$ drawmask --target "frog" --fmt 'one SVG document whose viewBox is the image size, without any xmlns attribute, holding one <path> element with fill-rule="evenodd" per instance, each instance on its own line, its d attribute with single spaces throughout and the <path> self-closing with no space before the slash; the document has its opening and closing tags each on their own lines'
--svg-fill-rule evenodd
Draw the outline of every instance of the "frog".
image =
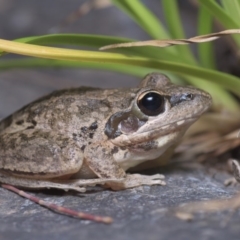
<svg viewBox="0 0 240 240">
<path fill-rule="evenodd" d="M 139 173 L 129 173 L 128 170 L 143 163 L 152 162 L 157 159 L 180 140 L 188 128 L 211 106 L 212 99 L 209 93 L 191 86 L 183 86 L 172 83 L 168 77 L 160 73 L 151 73 L 143 78 L 138 87 L 132 88 L 106 89 L 86 87 L 58 90 L 25 106 L 0 122 L 0 183 L 30 189 L 52 188 L 85 192 L 88 187 L 100 185 L 116 191 L 147 185 L 165 185 L 164 176 L 158 173 L 153 175 L 146 175 Z"/>
</svg>

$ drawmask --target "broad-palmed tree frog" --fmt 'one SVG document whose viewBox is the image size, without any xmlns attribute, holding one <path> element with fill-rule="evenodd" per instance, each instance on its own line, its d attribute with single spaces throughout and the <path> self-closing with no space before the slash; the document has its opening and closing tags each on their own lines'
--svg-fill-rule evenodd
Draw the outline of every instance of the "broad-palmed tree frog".
<svg viewBox="0 0 240 240">
<path fill-rule="evenodd" d="M 146 76 L 142 81 L 139 87 L 130 89 L 100 89 L 84 87 L 57 91 L 30 104 L 0 122 L 0 182 L 17 186 L 29 188 L 49 188 L 72 189 L 83 192 L 88 185 L 103 184 L 115 190 L 125 189 L 143 185 L 165 184 L 160 174 L 149 176 L 138 174 L 129 174 L 125 171 L 145 161 L 150 161 L 157 158 L 180 139 L 189 126 L 199 118 L 211 105 L 211 98 L 209 94 L 194 87 L 181 86 L 171 83 L 165 75 L 153 73 Z"/>
</svg>

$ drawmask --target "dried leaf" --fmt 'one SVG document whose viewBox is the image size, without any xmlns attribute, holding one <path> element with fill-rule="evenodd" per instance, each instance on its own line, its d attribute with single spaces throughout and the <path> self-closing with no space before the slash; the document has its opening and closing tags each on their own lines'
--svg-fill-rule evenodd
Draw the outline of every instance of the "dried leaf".
<svg viewBox="0 0 240 240">
<path fill-rule="evenodd" d="M 175 215 L 176 217 L 182 220 L 187 221 L 192 221 L 194 217 L 193 215 L 188 213 L 182 212 L 176 212 Z"/>
<path fill-rule="evenodd" d="M 217 133 L 221 135 L 227 134 L 232 131 L 236 129 L 240 128 L 240 112 L 211 112 L 203 115 L 197 122 L 193 124 L 189 130 L 187 131 L 186 136 L 195 135 L 199 133 L 206 132 L 213 132 Z"/>
<path fill-rule="evenodd" d="M 240 208 L 240 193 L 239 193 L 234 196 L 227 199 L 218 199 L 202 201 L 187 203 L 182 205 L 175 208 L 175 216 L 183 220 L 188 220 L 188 216 L 191 221 L 193 218 L 193 214 L 196 213 L 200 213 L 198 212 L 204 213 L 215 212 L 227 210 L 235 210 Z M 233 159 L 231 160 L 233 171 L 234 176 L 237 181 L 240 182 L 240 167 L 239 162 Z M 227 179 L 231 181 L 233 180 Z"/>
<path fill-rule="evenodd" d="M 196 159 L 201 162 L 207 160 L 220 156 L 225 153 L 240 146 L 240 138 L 239 134 L 240 124 L 240 115 L 233 113 L 208 113 L 203 116 L 199 121 L 192 126 L 190 130 L 186 135 L 184 139 L 179 146 L 175 149 L 175 153 L 181 158 L 185 160 L 189 160 Z M 228 160 L 228 158 L 225 159 Z"/>
<path fill-rule="evenodd" d="M 232 210 L 240 208 L 240 194 L 236 194 L 236 195 L 230 198 L 226 199 L 211 200 L 201 201 L 197 202 L 187 203 L 181 206 L 177 207 L 176 212 L 177 215 L 191 214 L 199 212 L 203 212 L 206 213 L 211 212 L 215 212 L 227 210 Z"/>
<path fill-rule="evenodd" d="M 228 35 L 234 34 L 238 34 L 240 33 L 240 29 L 229 29 L 231 30 L 227 30 L 215 33 L 197 36 L 187 39 L 176 39 L 160 40 L 156 40 L 142 41 L 125 43 L 115 44 L 104 46 L 100 48 L 100 50 L 104 50 L 116 48 L 129 47 L 149 46 L 162 47 L 166 47 L 176 45 L 185 45 L 193 43 L 200 43 L 212 41 L 217 39 L 223 36 Z"/>
</svg>

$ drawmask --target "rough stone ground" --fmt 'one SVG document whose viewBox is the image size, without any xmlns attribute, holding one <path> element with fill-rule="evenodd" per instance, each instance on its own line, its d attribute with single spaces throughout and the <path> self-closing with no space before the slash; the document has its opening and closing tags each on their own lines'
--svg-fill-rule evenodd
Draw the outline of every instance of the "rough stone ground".
<svg viewBox="0 0 240 240">
<path fill-rule="evenodd" d="M 239 191 L 239 187 L 224 187 L 223 182 L 229 175 L 217 171 L 212 175 L 204 167 L 172 165 L 168 168 L 156 169 L 153 173 L 160 172 L 166 175 L 167 186 L 141 187 L 134 189 L 118 192 L 106 191 L 97 191 L 80 195 L 73 192 L 66 193 L 59 191 L 32 192 L 46 200 L 72 208 L 80 211 L 111 216 L 115 219 L 113 225 L 105 225 L 71 218 L 54 213 L 0 187 L 0 239 L 33 239 L 37 240 L 44 239 L 99 239 L 114 239 L 118 240 L 127 239 L 180 239 L 184 240 L 197 238 L 202 240 L 219 239 L 239 239 L 240 230 L 239 226 L 240 220 L 240 214 L 238 210 L 234 212 L 227 211 L 210 214 L 206 213 L 197 214 L 195 219 L 191 222 L 182 221 L 175 217 L 172 207 L 182 203 L 210 199 L 229 197 Z M 121 86 L 134 86 L 138 80 L 132 77 L 106 72 L 101 72 L 90 70 L 60 70 L 56 69 L 48 70 L 32 69 L 34 70 L 15 70 L 0 72 L 0 117 L 5 117 L 25 104 L 55 89 L 83 85 L 90 85 L 106 87 Z M 48 33 L 51 28 L 56 25 L 70 12 L 77 8 L 84 1 L 65 0 L 0 0 L 0 38 L 10 39 Z M 113 8 L 96 11 L 66 28 L 64 32 L 108 34 L 145 40 L 147 36 L 131 21 L 123 14 Z M 194 35 L 194 21 L 192 17 L 195 11 L 186 11 L 182 0 L 183 14 L 189 35 Z M 162 15 L 157 0 L 146 1 L 157 14 Z M 152 174 L 153 170 L 147 173 Z"/>
</svg>

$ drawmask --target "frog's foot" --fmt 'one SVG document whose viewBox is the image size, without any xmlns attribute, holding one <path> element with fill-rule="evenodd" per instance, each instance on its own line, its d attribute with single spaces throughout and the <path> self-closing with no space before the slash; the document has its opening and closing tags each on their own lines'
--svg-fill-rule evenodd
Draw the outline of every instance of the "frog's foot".
<svg viewBox="0 0 240 240">
<path fill-rule="evenodd" d="M 224 185 L 227 186 L 236 186 L 238 184 L 238 180 L 237 182 L 236 178 L 232 177 L 230 178 L 229 178 L 224 181 Z"/>
<path fill-rule="evenodd" d="M 29 189 L 39 189 L 52 188 L 66 190 L 64 191 L 72 190 L 80 192 L 85 192 L 86 190 L 86 188 L 78 186 L 60 182 L 47 181 L 43 180 L 30 179 L 17 177 L 13 176 L 9 176 L 6 174 L 0 173 L 0 183 L 21 187 Z"/>
<path fill-rule="evenodd" d="M 135 187 L 145 185 L 163 185 L 167 184 L 163 181 L 164 177 L 164 176 L 160 174 L 150 175 L 151 176 L 146 175 L 136 174 L 128 174 L 123 178 L 111 178 L 85 179 L 81 179 L 63 180 L 61 181 L 70 186 L 74 187 L 78 186 L 85 187 L 99 185 L 104 185 L 114 190 L 121 190 Z"/>
<path fill-rule="evenodd" d="M 67 186 L 76 187 L 89 187 L 98 185 L 113 184 L 119 184 L 124 182 L 126 180 L 123 178 L 118 178 L 120 179 L 114 178 L 103 178 L 105 179 L 99 178 L 95 178 L 97 179 L 78 179 L 64 180 L 60 180 L 56 181 L 59 183 L 59 182 L 69 185 Z"/>
<path fill-rule="evenodd" d="M 234 160 L 232 160 L 232 165 L 234 178 L 235 178 L 237 182 L 240 182 L 240 165 L 238 161 Z"/>
<path fill-rule="evenodd" d="M 111 189 L 116 190 L 120 190 L 137 187 L 138 186 L 147 185 L 151 186 L 152 185 L 166 185 L 165 181 L 163 181 L 164 177 L 163 175 L 159 174 L 152 175 L 148 176 L 149 175 L 133 174 L 127 174 L 126 177 L 123 182 L 119 183 L 113 183 L 115 182 L 109 183 L 107 183 L 108 187 L 109 185 Z"/>
<path fill-rule="evenodd" d="M 234 177 L 233 179 L 233 177 L 226 180 L 225 180 L 224 184 L 227 186 L 234 186 L 238 184 L 239 182 L 240 184 L 240 166 L 239 162 L 233 159 L 231 161 L 232 165 L 232 169 Z"/>
</svg>

